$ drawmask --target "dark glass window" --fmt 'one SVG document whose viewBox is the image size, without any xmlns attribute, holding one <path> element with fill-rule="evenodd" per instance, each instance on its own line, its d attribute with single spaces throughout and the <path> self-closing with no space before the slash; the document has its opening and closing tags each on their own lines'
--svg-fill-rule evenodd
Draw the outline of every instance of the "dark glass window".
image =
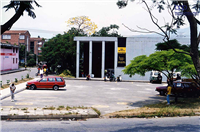
<svg viewBox="0 0 200 132">
<path fill-rule="evenodd" d="M 62 78 L 56 78 L 57 83 L 58 82 L 62 82 L 63 81 Z"/>
<path fill-rule="evenodd" d="M 47 78 L 43 78 L 40 82 L 47 82 Z"/>
<path fill-rule="evenodd" d="M 48 78 L 48 81 L 51 82 L 55 82 L 55 78 Z"/>
<path fill-rule="evenodd" d="M 31 42 L 30 45 L 30 52 L 34 53 L 34 42 Z"/>
</svg>

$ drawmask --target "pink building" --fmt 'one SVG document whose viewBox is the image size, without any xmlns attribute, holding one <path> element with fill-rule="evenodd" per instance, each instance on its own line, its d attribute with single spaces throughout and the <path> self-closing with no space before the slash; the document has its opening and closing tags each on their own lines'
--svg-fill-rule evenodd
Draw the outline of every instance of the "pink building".
<svg viewBox="0 0 200 132">
<path fill-rule="evenodd" d="M 19 67 L 19 46 L 15 45 L 7 44 L 0 43 L 1 47 L 1 71 L 5 71 L 9 70 L 18 69 Z"/>
</svg>

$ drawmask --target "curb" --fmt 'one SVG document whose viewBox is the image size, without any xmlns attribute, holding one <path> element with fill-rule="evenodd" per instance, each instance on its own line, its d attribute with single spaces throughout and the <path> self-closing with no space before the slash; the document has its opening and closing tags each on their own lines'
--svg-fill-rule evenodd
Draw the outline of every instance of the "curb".
<svg viewBox="0 0 200 132">
<path fill-rule="evenodd" d="M 22 70 L 10 71 L 11 72 L 1 73 L 1 75 L 3 75 L 12 73 L 24 71 L 27 69 L 22 69 Z"/>
<path fill-rule="evenodd" d="M 1 115 L 1 120 L 16 119 L 57 119 L 68 120 L 70 119 L 75 120 L 79 119 L 94 118 L 98 118 L 100 117 L 96 114 L 90 114 L 88 115 Z"/>
<path fill-rule="evenodd" d="M 94 79 L 88 80 L 80 78 L 71 78 L 63 77 L 64 80 L 77 80 L 90 81 L 99 81 L 110 82 L 109 80 L 105 81 L 102 79 L 103 80 L 98 79 Z M 123 80 L 120 82 L 136 82 L 145 83 L 149 83 L 149 81 L 137 80 Z M 161 82 L 164 83 L 166 83 L 166 81 Z M 114 81 L 110 81 L 112 82 L 114 82 Z M 115 82 L 117 82 L 116 80 Z"/>
</svg>

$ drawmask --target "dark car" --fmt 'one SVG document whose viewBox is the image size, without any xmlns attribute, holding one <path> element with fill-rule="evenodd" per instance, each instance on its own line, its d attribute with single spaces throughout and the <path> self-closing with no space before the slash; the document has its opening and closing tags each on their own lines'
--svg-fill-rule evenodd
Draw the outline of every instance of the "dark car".
<svg viewBox="0 0 200 132">
<path fill-rule="evenodd" d="M 41 79 L 27 82 L 26 86 L 28 86 L 26 87 L 32 90 L 39 88 L 54 88 L 52 89 L 57 90 L 61 87 L 65 87 L 66 86 L 65 83 L 64 79 L 62 77 L 58 76 L 47 76 L 49 77 L 45 77 Z"/>
<path fill-rule="evenodd" d="M 187 96 L 199 96 L 200 94 L 200 87 L 198 87 L 195 83 L 191 82 L 174 82 L 173 85 L 172 92 L 171 90 L 172 94 L 176 94 L 177 95 L 186 97 Z M 166 95 L 167 91 L 167 86 L 162 86 L 160 87 L 156 87 L 156 92 L 157 90 L 160 94 L 161 95 Z"/>
</svg>

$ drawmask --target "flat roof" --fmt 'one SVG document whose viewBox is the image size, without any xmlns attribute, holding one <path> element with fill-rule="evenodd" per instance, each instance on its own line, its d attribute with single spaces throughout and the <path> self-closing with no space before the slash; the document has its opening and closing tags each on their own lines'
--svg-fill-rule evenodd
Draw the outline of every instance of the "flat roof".
<svg viewBox="0 0 200 132">
<path fill-rule="evenodd" d="M 74 37 L 74 41 L 117 41 L 117 37 Z"/>
</svg>

